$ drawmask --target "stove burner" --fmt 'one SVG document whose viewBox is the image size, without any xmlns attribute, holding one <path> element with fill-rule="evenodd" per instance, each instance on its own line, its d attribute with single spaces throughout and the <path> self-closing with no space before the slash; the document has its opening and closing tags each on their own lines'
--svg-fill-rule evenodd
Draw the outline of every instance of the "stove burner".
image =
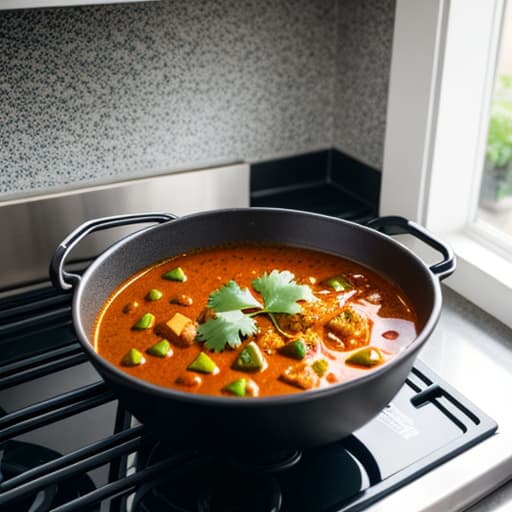
<svg viewBox="0 0 512 512">
<path fill-rule="evenodd" d="M 243 458 L 239 456 L 233 457 L 229 457 L 228 461 L 234 470 L 246 473 L 273 473 L 289 469 L 300 461 L 302 456 L 302 450 L 292 451 L 284 450 L 275 452 L 265 453 L 259 456 L 254 454 L 247 458 Z"/>
<path fill-rule="evenodd" d="M 214 482 L 200 489 L 197 504 L 197 512 L 280 512 L 283 498 L 281 489 L 277 480 L 272 474 L 287 470 L 296 465 L 301 459 L 302 451 L 283 451 L 253 455 L 247 458 L 235 457 L 227 457 L 226 466 L 216 478 Z"/>
<path fill-rule="evenodd" d="M 252 457 L 245 459 L 208 454 L 192 453 L 186 458 L 178 458 L 181 462 L 170 471 L 168 475 L 141 487 L 135 495 L 132 512 L 291 512 L 310 510 L 320 511 L 329 510 L 356 497 L 376 478 L 376 462 L 372 461 L 367 469 L 369 455 L 363 445 L 356 440 L 348 446 L 340 442 L 303 451 L 285 451 L 262 455 L 259 459 Z M 138 469 L 154 464 L 176 452 L 157 441 L 148 454 L 140 453 Z"/>
<path fill-rule="evenodd" d="M 38 512 L 46 512 L 73 499 L 91 492 L 95 487 L 91 479 L 86 474 L 75 477 L 71 477 L 61 482 L 50 484 L 30 495 L 17 499 L 10 503 L 11 510 L 24 510 Z M 7 481 L 41 464 L 55 459 L 61 456 L 57 452 L 35 444 L 17 441 L 8 441 L 1 446 L 0 453 L 0 482 Z M 90 508 L 91 512 L 99 512 L 99 506 Z"/>
<path fill-rule="evenodd" d="M 199 493 L 197 504 L 197 512 L 280 512 L 283 498 L 280 486 L 277 480 L 269 475 L 258 475 L 252 478 L 248 478 L 247 474 L 231 474 L 223 475 L 212 484 L 205 487 Z"/>
</svg>

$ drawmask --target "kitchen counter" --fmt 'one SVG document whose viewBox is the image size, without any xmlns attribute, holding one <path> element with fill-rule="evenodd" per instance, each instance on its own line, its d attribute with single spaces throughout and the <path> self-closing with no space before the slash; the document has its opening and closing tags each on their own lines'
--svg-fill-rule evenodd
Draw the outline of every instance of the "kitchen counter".
<svg viewBox="0 0 512 512">
<path fill-rule="evenodd" d="M 486 497 L 472 507 L 470 507 L 466 512 L 509 512 L 512 508 L 512 482 L 508 482 L 490 495 Z"/>
<path fill-rule="evenodd" d="M 420 353 L 420 359 L 498 423 L 498 433 L 470 449 L 370 507 L 367 512 L 412 512 L 449 512 L 453 511 L 482 512 L 501 512 L 512 510 L 512 409 L 510 405 L 510 392 L 512 385 L 512 331 L 467 301 L 447 287 L 443 285 L 444 305 L 438 326 Z M 488 495 L 481 500 L 482 493 Z"/>
</svg>

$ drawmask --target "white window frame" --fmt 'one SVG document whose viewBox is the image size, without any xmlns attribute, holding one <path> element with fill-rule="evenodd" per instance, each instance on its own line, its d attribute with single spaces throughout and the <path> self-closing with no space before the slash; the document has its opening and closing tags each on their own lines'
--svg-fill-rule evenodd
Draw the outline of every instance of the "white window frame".
<svg viewBox="0 0 512 512">
<path fill-rule="evenodd" d="M 471 222 L 475 211 L 484 156 L 485 144 L 504 5 L 504 0 L 397 0 L 388 102 L 380 210 L 381 215 L 403 215 L 422 224 L 453 247 L 457 257 L 457 269 L 446 284 L 512 328 L 512 262 L 489 245 Z"/>
</svg>

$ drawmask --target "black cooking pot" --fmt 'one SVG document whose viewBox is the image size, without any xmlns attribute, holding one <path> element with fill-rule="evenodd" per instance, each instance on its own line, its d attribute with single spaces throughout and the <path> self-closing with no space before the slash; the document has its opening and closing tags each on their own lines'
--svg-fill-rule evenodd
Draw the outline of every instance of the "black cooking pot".
<svg viewBox="0 0 512 512">
<path fill-rule="evenodd" d="M 244 208 L 205 212 L 178 218 L 165 214 L 129 215 L 95 220 L 85 223 L 68 236 L 57 249 L 51 264 L 51 276 L 56 287 L 65 290 L 74 288 L 73 319 L 77 335 L 93 365 L 131 413 L 167 441 L 183 446 L 221 448 L 237 452 L 248 450 L 300 448 L 331 442 L 343 438 L 365 424 L 382 410 L 402 386 L 420 349 L 432 332 L 440 314 L 442 298 L 439 281 L 454 272 L 455 262 L 451 250 L 418 225 L 400 217 L 383 217 L 371 222 L 369 227 L 327 216 L 290 210 L 262 208 Z M 134 273 L 161 260 L 198 248 L 225 244 L 234 241 L 272 242 L 324 251 L 348 258 L 370 267 L 399 285 L 411 300 L 418 317 L 418 336 L 409 346 L 386 364 L 355 379 L 325 388 L 287 395 L 249 399 L 202 395 L 160 387 L 128 375 L 98 355 L 92 346 L 92 334 L 98 312 L 114 289 Z M 90 232 L 128 224 L 150 222 L 161 223 L 141 230 L 118 241 L 96 259 L 82 276 L 64 271 L 64 263 L 71 249 Z M 443 254 L 442 261 L 430 267 L 388 234 L 410 233 Z"/>
</svg>

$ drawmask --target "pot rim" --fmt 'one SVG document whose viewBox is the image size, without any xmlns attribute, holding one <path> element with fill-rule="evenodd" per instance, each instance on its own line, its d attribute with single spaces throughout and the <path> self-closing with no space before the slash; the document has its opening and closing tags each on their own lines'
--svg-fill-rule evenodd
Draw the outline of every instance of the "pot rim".
<svg viewBox="0 0 512 512">
<path fill-rule="evenodd" d="M 307 390 L 296 393 L 259 397 L 252 399 L 241 397 L 207 395 L 159 386 L 150 382 L 133 376 L 123 371 L 97 353 L 84 330 L 80 314 L 81 298 L 89 280 L 98 266 L 129 242 L 152 230 L 165 229 L 166 223 L 143 228 L 121 238 L 99 255 L 85 271 L 75 290 L 72 305 L 72 312 L 74 325 L 78 339 L 93 364 L 99 366 L 117 382 L 139 390 L 171 399 L 211 406 L 255 408 L 261 407 L 291 405 L 330 396 L 350 388 L 379 379 L 381 375 L 391 371 L 402 363 L 404 359 L 409 358 L 421 348 L 431 334 L 439 319 L 442 303 L 442 294 L 439 280 L 422 259 L 411 250 L 390 236 L 371 228 L 348 220 L 317 213 L 283 208 L 259 207 L 243 207 L 203 211 L 178 217 L 170 223 L 185 222 L 189 219 L 228 213 L 235 214 L 242 212 L 283 213 L 328 220 L 330 222 L 348 225 L 356 229 L 368 232 L 384 241 L 397 247 L 408 254 L 430 277 L 434 294 L 432 310 L 423 328 L 413 341 L 399 352 L 388 362 L 360 376 L 322 388 Z"/>
</svg>

